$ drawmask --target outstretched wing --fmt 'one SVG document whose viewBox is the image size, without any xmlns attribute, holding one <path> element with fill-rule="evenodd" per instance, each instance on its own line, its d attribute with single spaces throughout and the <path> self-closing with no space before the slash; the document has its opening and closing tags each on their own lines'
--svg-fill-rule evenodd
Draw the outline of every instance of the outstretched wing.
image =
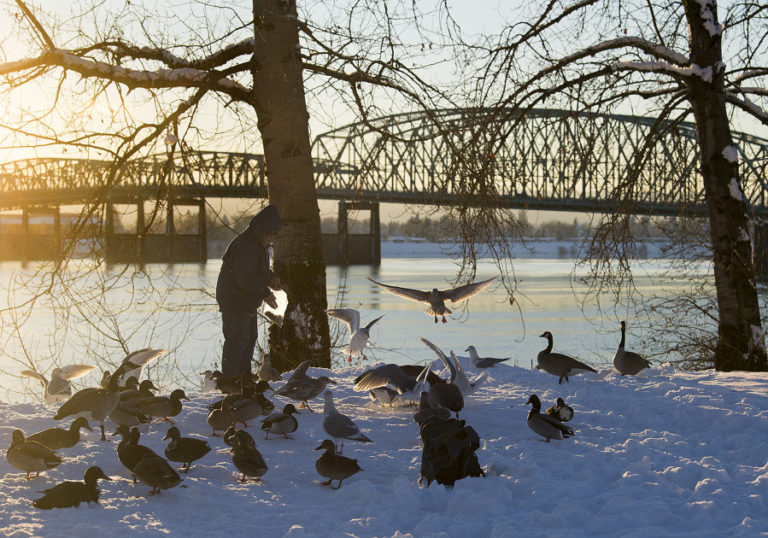
<svg viewBox="0 0 768 538">
<path fill-rule="evenodd" d="M 394 294 L 395 295 L 411 300 L 419 302 L 427 302 L 430 295 L 429 292 L 406 288 L 388 285 L 378 282 L 368 277 L 368 280 Z"/>
<path fill-rule="evenodd" d="M 396 364 L 386 364 L 365 372 L 355 379 L 353 390 L 358 391 L 365 391 L 389 385 L 394 387 L 401 393 L 408 391 L 415 385 L 415 380 L 407 374 Z"/>
<path fill-rule="evenodd" d="M 349 308 L 342 308 L 338 309 L 329 309 L 325 312 L 330 316 L 345 322 L 348 326 L 350 331 L 350 335 L 355 333 L 359 329 L 360 315 L 357 310 Z"/>
<path fill-rule="evenodd" d="M 445 297 L 449 299 L 453 302 L 459 302 L 467 299 L 477 294 L 484 289 L 498 277 L 493 277 L 484 281 L 468 284 L 455 288 L 447 290 L 442 290 L 441 293 Z"/>
<path fill-rule="evenodd" d="M 168 352 L 166 349 L 159 349 L 146 348 L 132 352 L 126 356 L 122 363 L 123 364 L 130 363 L 137 366 L 144 366 L 144 365 Z"/>
<path fill-rule="evenodd" d="M 44 385 L 48 385 L 48 380 L 41 374 L 33 370 L 24 370 L 20 372 L 20 375 L 33 378 L 41 381 Z"/>
<path fill-rule="evenodd" d="M 71 365 L 66 365 L 59 368 L 59 373 L 60 377 L 66 380 L 70 380 L 75 379 L 84 375 L 96 368 L 97 367 L 93 365 L 81 364 L 69 364 Z"/>
<path fill-rule="evenodd" d="M 450 382 L 452 382 L 456 379 L 457 371 L 455 367 L 444 353 L 438 347 L 428 340 L 422 337 L 419 337 L 420 340 L 437 354 L 440 359 L 449 371 L 450 373 Z"/>
</svg>

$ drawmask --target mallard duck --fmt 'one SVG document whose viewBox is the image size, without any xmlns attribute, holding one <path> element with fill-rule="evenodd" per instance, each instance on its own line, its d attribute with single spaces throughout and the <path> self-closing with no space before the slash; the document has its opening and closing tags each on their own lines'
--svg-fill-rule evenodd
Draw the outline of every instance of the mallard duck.
<svg viewBox="0 0 768 538">
<path fill-rule="evenodd" d="M 445 301 L 449 299 L 454 303 L 459 303 L 472 297 L 484 289 L 497 278 L 494 277 L 484 281 L 464 285 L 456 288 L 441 290 L 434 288 L 430 291 L 424 291 L 394 286 L 380 283 L 368 277 L 368 280 L 394 294 L 403 298 L 415 301 L 429 304 L 429 308 L 424 312 L 428 315 L 434 317 L 434 322 L 438 323 L 438 317 L 442 317 L 442 322 L 447 323 L 446 316 L 453 312 L 445 306 Z"/>
<path fill-rule="evenodd" d="M 255 439 L 245 430 L 237 430 L 235 426 L 229 426 L 224 433 L 223 438 L 224 442 L 233 449 L 236 443 L 240 443 L 244 446 L 252 448 L 256 447 Z"/>
<path fill-rule="evenodd" d="M 77 417 L 71 424 L 69 429 L 55 428 L 57 427 L 48 428 L 27 437 L 27 441 L 34 441 L 42 444 L 52 450 L 58 450 L 64 448 L 70 448 L 76 445 L 80 439 L 80 429 L 84 428 L 91 432 L 92 429 L 85 418 L 81 417 Z"/>
<path fill-rule="evenodd" d="M 562 422 L 567 422 L 571 420 L 574 414 L 573 408 L 565 404 L 565 403 L 562 397 L 558 397 L 556 400 L 556 404 L 546 410 L 546 415 L 557 419 Z"/>
<path fill-rule="evenodd" d="M 398 395 L 389 403 L 418 403 L 421 391 L 427 390 L 427 385 L 430 375 L 434 375 L 430 370 L 430 363 L 425 367 L 419 367 L 419 372 L 415 377 L 410 374 L 411 370 L 407 370 L 397 364 L 384 364 L 363 373 L 354 380 L 353 391 L 368 391 L 389 388 L 396 391 Z"/>
<path fill-rule="evenodd" d="M 362 433 L 359 428 L 349 417 L 338 412 L 334 405 L 332 392 L 329 390 L 324 391 L 324 417 L 322 426 L 325 432 L 332 437 L 336 439 L 346 439 L 366 443 L 373 441 Z"/>
<path fill-rule="evenodd" d="M 532 394 L 529 398 L 526 404 L 531 404 L 532 408 L 527 417 L 527 424 L 530 429 L 536 433 L 546 438 L 546 442 L 549 443 L 551 439 L 557 439 L 561 440 L 574 435 L 573 429 L 562 424 L 559 420 L 544 414 L 540 414 L 541 406 L 541 402 L 536 394 Z"/>
<path fill-rule="evenodd" d="M 29 473 L 34 472 L 36 478 L 41 470 L 42 471 L 54 468 L 62 462 L 61 458 L 57 453 L 38 442 L 26 440 L 22 431 L 16 428 L 12 434 L 12 441 L 6 453 L 7 460 L 10 465 L 25 472 L 27 481 L 31 478 Z"/>
<path fill-rule="evenodd" d="M 505 358 L 479 357 L 476 348 L 473 346 L 469 346 L 464 350 L 469 353 L 471 366 L 476 369 L 482 369 L 491 368 L 505 361 L 509 360 L 509 358 Z"/>
<path fill-rule="evenodd" d="M 326 439 L 315 450 L 322 450 L 326 451 L 317 459 L 315 466 L 318 474 L 329 479 L 321 484 L 329 486 L 333 489 L 340 489 L 343 479 L 346 479 L 363 470 L 358 464 L 356 459 L 349 458 L 336 454 L 336 448 L 333 441 Z M 332 483 L 333 480 L 339 480 L 338 486 L 333 488 Z"/>
<path fill-rule="evenodd" d="M 225 394 L 239 393 L 241 385 L 241 380 L 240 376 L 228 377 L 224 377 L 223 373 L 217 370 L 212 372 L 211 376 L 215 383 L 217 390 Z"/>
<path fill-rule="evenodd" d="M 173 420 L 169 418 L 178 415 L 182 409 L 181 399 L 188 400 L 183 389 L 176 389 L 171 392 L 170 397 L 155 397 L 140 401 L 136 405 L 137 409 L 144 415 L 152 417 L 160 417 L 165 421 L 174 424 Z"/>
<path fill-rule="evenodd" d="M 23 370 L 20 374 L 27 377 L 31 377 L 39 380 L 43 384 L 44 390 L 44 399 L 47 404 L 52 404 L 66 401 L 72 394 L 71 380 L 82 376 L 94 369 L 96 366 L 81 364 L 73 364 L 54 368 L 51 372 L 51 380 L 46 379 L 45 376 L 34 370 Z"/>
<path fill-rule="evenodd" d="M 143 445 L 139 445 L 140 433 L 136 427 L 129 429 L 124 426 L 119 426 L 113 435 L 121 435 L 122 439 L 117 448 L 118 460 L 132 473 L 134 485 L 136 481 L 135 467 L 145 456 L 158 456 L 153 450 Z"/>
<path fill-rule="evenodd" d="M 84 482 L 70 481 L 66 481 L 44 490 L 44 496 L 33 501 L 31 504 L 37 508 L 44 509 L 76 507 L 82 502 L 90 503 L 99 501 L 100 490 L 97 483 L 99 479 L 110 480 L 98 466 L 92 466 L 87 469 L 84 474 Z"/>
<path fill-rule="evenodd" d="M 156 349 L 146 348 L 129 353 L 123 360 L 121 364 L 115 372 L 111 376 L 115 381 L 118 386 L 124 386 L 128 378 L 133 377 L 140 381 L 145 367 L 148 363 L 169 352 L 164 349 Z"/>
<path fill-rule="evenodd" d="M 553 339 L 552 335 L 548 330 L 539 336 L 547 339 L 548 345 L 544 350 L 540 351 L 537 358 L 539 367 L 550 374 L 560 377 L 558 383 L 561 384 L 564 378 L 569 383 L 569 377 L 587 371 L 597 373 L 595 369 L 567 355 L 552 352 L 553 344 Z"/>
<path fill-rule="evenodd" d="M 151 380 L 147 379 L 144 380 L 139 383 L 133 376 L 126 383 L 124 389 L 120 391 L 120 402 L 134 405 L 142 401 L 156 397 L 153 391 L 158 390 Z"/>
<path fill-rule="evenodd" d="M 180 484 L 182 479 L 178 474 L 165 459 L 155 454 L 143 457 L 134 467 L 134 474 L 139 480 L 153 488 L 149 495 L 159 494 L 162 489 L 170 489 Z"/>
<path fill-rule="evenodd" d="M 266 463 L 263 457 L 254 444 L 254 446 L 249 446 L 249 442 L 243 441 L 236 435 L 233 439 L 233 444 L 232 461 L 235 466 L 242 474 L 239 482 L 245 482 L 249 476 L 256 479 L 257 483 L 261 483 L 261 477 L 267 472 L 268 468 Z"/>
<path fill-rule="evenodd" d="M 298 414 L 298 411 L 293 404 L 288 404 L 284 407 L 282 412 L 274 413 L 270 415 L 262 421 L 261 429 L 265 431 L 265 440 L 268 439 L 269 433 L 280 434 L 286 438 L 290 438 L 288 434 L 296 431 L 298 427 L 298 421 L 292 414 Z"/>
<path fill-rule="evenodd" d="M 291 375 L 286 384 L 276 391 L 275 394 L 286 397 L 293 400 L 301 402 L 301 408 L 306 407 L 311 413 L 312 411 L 307 402 L 321 393 L 329 383 L 337 383 L 326 376 L 321 376 L 318 378 L 311 378 L 306 373 L 310 365 L 311 361 L 307 360 L 300 364 Z"/>
<path fill-rule="evenodd" d="M 207 422 L 212 429 L 212 435 L 217 437 L 216 432 L 218 430 L 225 431 L 229 426 L 234 425 L 236 421 L 232 403 L 236 396 L 231 395 L 224 398 L 222 402 L 221 408 L 211 410 L 208 415 Z"/>
<path fill-rule="evenodd" d="M 329 309 L 325 312 L 330 316 L 345 322 L 348 326 L 350 334 L 350 339 L 346 350 L 348 354 L 348 361 L 351 362 L 353 357 L 361 356 L 365 359 L 364 351 L 369 339 L 371 327 L 379 320 L 383 317 L 383 315 L 376 318 L 371 321 L 364 327 L 360 327 L 360 313 L 356 309 L 348 308 L 340 309 Z"/>
<path fill-rule="evenodd" d="M 121 426 L 132 427 L 138 426 L 141 424 L 146 424 L 152 421 L 151 417 L 146 416 L 136 407 L 130 403 L 125 403 L 121 401 L 112 411 L 109 415 L 110 420 Z"/>
<path fill-rule="evenodd" d="M 625 340 L 626 324 L 624 320 L 620 321 L 621 339 L 617 350 L 613 358 L 613 365 L 618 370 L 621 375 L 635 375 L 644 369 L 651 367 L 651 363 L 646 359 L 637 353 L 625 350 Z"/>
<path fill-rule="evenodd" d="M 265 353 L 262 358 L 262 362 L 258 370 L 256 375 L 259 380 L 268 382 L 271 381 L 280 381 L 282 378 L 280 373 L 277 369 L 272 366 L 271 362 L 271 358 L 269 354 Z"/>
<path fill-rule="evenodd" d="M 185 437 L 181 437 L 180 431 L 175 426 L 171 426 L 162 440 L 171 439 L 165 449 L 165 455 L 168 460 L 183 463 L 181 471 L 188 473 L 191 463 L 205 456 L 211 449 L 207 442 L 200 439 Z"/>
</svg>

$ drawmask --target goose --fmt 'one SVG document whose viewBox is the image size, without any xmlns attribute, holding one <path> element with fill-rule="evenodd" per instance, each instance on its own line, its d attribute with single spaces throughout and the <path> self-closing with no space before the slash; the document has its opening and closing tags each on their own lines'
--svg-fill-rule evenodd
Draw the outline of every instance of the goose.
<svg viewBox="0 0 768 538">
<path fill-rule="evenodd" d="M 140 436 L 140 432 L 136 427 L 130 428 L 123 426 L 118 426 L 113 435 L 121 435 L 121 440 L 117 448 L 118 460 L 131 472 L 134 485 L 137 479 L 135 472 L 135 467 L 144 457 L 151 456 L 158 456 L 153 450 L 148 447 L 139 444 Z"/>
<path fill-rule="evenodd" d="M 173 420 L 169 418 L 178 415 L 182 409 L 181 399 L 188 400 L 183 389 L 174 389 L 168 397 L 155 397 L 140 401 L 136 406 L 139 411 L 143 414 L 150 417 L 160 417 L 165 421 L 174 424 Z"/>
<path fill-rule="evenodd" d="M 546 442 L 549 443 L 551 438 L 561 440 L 574 435 L 573 429 L 562 424 L 559 420 L 545 414 L 540 414 L 541 406 L 541 402 L 536 394 L 532 394 L 529 398 L 526 404 L 531 404 L 532 408 L 527 417 L 527 424 L 530 429 L 541 436 L 546 438 Z"/>
<path fill-rule="evenodd" d="M 302 408 L 306 407 L 311 412 L 313 412 L 308 404 L 308 400 L 314 398 L 324 391 L 326 387 L 329 383 L 335 384 L 337 383 L 326 376 L 321 376 L 318 378 L 311 378 L 306 373 L 312 361 L 308 360 L 301 363 L 292 373 L 285 385 L 276 391 L 275 394 L 300 402 Z"/>
<path fill-rule="evenodd" d="M 20 372 L 21 375 L 37 379 L 43 384 L 44 390 L 44 399 L 46 403 L 50 405 L 66 401 L 72 394 L 72 387 L 69 381 L 80 377 L 93 370 L 96 366 L 83 364 L 73 364 L 64 366 L 53 368 L 50 381 L 42 375 L 34 370 L 24 370 Z"/>
<path fill-rule="evenodd" d="M 621 375 L 635 375 L 644 369 L 651 367 L 651 363 L 646 359 L 637 353 L 625 350 L 625 338 L 626 324 L 623 320 L 620 322 L 621 334 L 621 339 L 617 350 L 613 358 L 613 365 L 618 370 Z"/>
<path fill-rule="evenodd" d="M 322 425 L 325 432 L 332 437 L 336 439 L 346 439 L 366 443 L 373 441 L 362 433 L 359 428 L 349 417 L 338 412 L 334 404 L 332 392 L 329 390 L 324 391 L 324 417 Z"/>
<path fill-rule="evenodd" d="M 564 378 L 569 383 L 569 377 L 586 371 L 597 373 L 595 369 L 567 355 L 552 352 L 553 344 L 553 339 L 552 335 L 548 330 L 539 336 L 547 339 L 548 343 L 547 347 L 538 353 L 538 366 L 542 369 L 551 374 L 559 377 L 558 383 L 561 384 Z"/>
<path fill-rule="evenodd" d="M 38 442 L 26 440 L 22 431 L 16 428 L 12 434 L 12 441 L 6 453 L 6 459 L 10 465 L 25 472 L 27 481 L 31 479 L 30 472 L 36 472 L 35 477 L 39 476 L 39 472 L 54 468 L 62 462 L 61 458 L 57 453 Z"/>
<path fill-rule="evenodd" d="M 431 373 L 431 364 L 420 368 L 420 372 L 415 378 L 404 371 L 401 366 L 394 364 L 385 364 L 366 371 L 354 380 L 353 391 L 378 391 L 388 388 L 397 392 L 389 405 L 402 403 L 409 404 L 414 404 L 418 402 L 421 392 L 427 389 L 428 380 Z"/>
<path fill-rule="evenodd" d="M 233 446 L 232 461 L 235 466 L 243 475 L 238 481 L 246 483 L 247 477 L 254 477 L 257 483 L 261 483 L 261 477 L 267 472 L 268 468 L 266 463 L 263 457 L 256 447 L 255 442 L 252 447 L 248 441 L 244 442 L 237 435 L 233 439 Z"/>
<path fill-rule="evenodd" d="M 464 350 L 469 353 L 471 366 L 476 369 L 482 369 L 491 368 L 505 361 L 509 360 L 509 358 L 505 358 L 479 357 L 475 346 L 469 346 Z"/>
<path fill-rule="evenodd" d="M 200 459 L 208 453 L 212 449 L 205 440 L 187 437 L 182 437 L 178 428 L 174 426 L 171 426 L 162 440 L 170 440 L 164 451 L 166 458 L 170 461 L 182 463 L 181 471 L 186 473 L 189 471 L 191 463 Z"/>
<path fill-rule="evenodd" d="M 80 439 L 80 430 L 84 428 L 89 431 L 93 431 L 84 417 L 77 417 L 70 425 L 69 429 L 51 427 L 26 437 L 27 441 L 31 441 L 38 442 L 51 450 L 58 450 L 64 448 L 70 448 L 76 445 Z"/>
<path fill-rule="evenodd" d="M 110 480 L 98 466 L 91 466 L 84 472 L 84 482 L 70 481 L 65 481 L 43 491 L 44 495 L 32 502 L 33 506 L 40 509 L 46 509 L 76 507 L 82 502 L 90 503 L 99 501 L 100 491 L 97 483 L 99 479 Z"/>
<path fill-rule="evenodd" d="M 54 420 L 60 420 L 69 416 L 83 416 L 89 420 L 93 420 L 99 422 L 101 433 L 101 440 L 106 441 L 104 425 L 104 421 L 117 406 L 120 398 L 120 393 L 117 389 L 116 382 L 116 377 L 111 377 L 107 388 L 86 388 L 79 391 L 72 395 L 67 401 L 63 403 L 54 416 Z"/>
<path fill-rule="evenodd" d="M 182 480 L 179 475 L 164 458 L 157 455 L 147 455 L 140 460 L 134 467 L 134 473 L 138 480 L 152 487 L 150 495 L 159 494 L 162 489 L 169 489 L 180 484 Z"/>
<path fill-rule="evenodd" d="M 256 375 L 259 380 L 268 382 L 271 381 L 280 381 L 282 378 L 280 373 L 277 369 L 272 366 L 270 354 L 265 353 Z"/>
<path fill-rule="evenodd" d="M 140 382 L 144 369 L 147 364 L 168 352 L 166 349 L 159 349 L 145 348 L 130 353 L 125 357 L 120 365 L 115 372 L 110 375 L 115 378 L 118 386 L 124 386 L 126 382 L 130 377 L 134 377 Z"/>
<path fill-rule="evenodd" d="M 344 308 L 340 309 L 330 309 L 326 310 L 327 314 L 332 317 L 343 321 L 348 325 L 350 334 L 350 339 L 346 350 L 348 354 L 348 362 L 351 362 L 353 357 L 361 356 L 366 359 L 364 352 L 365 348 L 369 343 L 370 330 L 373 325 L 383 317 L 383 315 L 376 318 L 371 321 L 364 327 L 360 328 L 360 315 L 359 311 L 349 308 Z"/>
<path fill-rule="evenodd" d="M 261 429 L 265 431 L 265 441 L 270 433 L 275 434 L 281 434 L 286 438 L 290 438 L 288 434 L 296 431 L 298 427 L 298 421 L 293 415 L 299 413 L 293 404 L 288 403 L 284 408 L 282 412 L 274 413 L 270 415 L 262 421 Z"/>
<path fill-rule="evenodd" d="M 363 470 L 358 464 L 356 459 L 347 458 L 336 453 L 336 448 L 333 441 L 326 439 L 315 450 L 324 450 L 324 453 L 317 459 L 315 467 L 319 475 L 329 479 L 321 484 L 327 486 L 329 486 L 333 489 L 338 489 L 341 487 L 342 481 Z M 333 480 L 339 480 L 338 486 L 333 488 L 332 483 Z"/>
<path fill-rule="evenodd" d="M 428 315 L 434 317 L 434 322 L 438 324 L 438 317 L 442 317 L 442 322 L 447 323 L 446 316 L 453 312 L 445 306 L 445 301 L 449 299 L 454 303 L 458 303 L 474 296 L 484 289 L 498 277 L 495 277 L 479 282 L 468 284 L 451 289 L 441 290 L 434 288 L 430 291 L 425 291 L 389 285 L 378 282 L 368 277 L 368 280 L 377 285 L 396 295 L 413 301 L 426 303 L 431 306 L 424 312 Z"/>
<path fill-rule="evenodd" d="M 565 404 L 564 400 L 561 396 L 556 399 L 556 404 L 546 410 L 546 415 L 555 418 L 561 422 L 568 422 L 573 418 L 574 412 L 573 408 Z"/>
<path fill-rule="evenodd" d="M 230 426 L 234 426 L 236 420 L 234 415 L 234 411 L 232 403 L 236 396 L 231 395 L 224 398 L 220 408 L 211 410 L 208 415 L 207 420 L 208 425 L 212 428 L 212 435 L 217 437 L 216 432 L 218 430 L 224 431 Z"/>
</svg>

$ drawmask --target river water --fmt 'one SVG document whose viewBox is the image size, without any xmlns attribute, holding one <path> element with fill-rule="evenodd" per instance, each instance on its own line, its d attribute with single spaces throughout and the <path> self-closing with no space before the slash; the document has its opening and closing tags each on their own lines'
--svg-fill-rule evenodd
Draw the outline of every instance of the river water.
<svg viewBox="0 0 768 538">
<path fill-rule="evenodd" d="M 627 319 L 629 328 L 627 348 L 642 351 L 643 328 L 633 326 L 634 312 L 627 306 L 601 312 L 594 302 L 582 305 L 579 300 L 580 288 L 573 280 L 574 260 L 539 256 L 513 261 L 518 290 L 512 305 L 506 289 L 496 283 L 462 305 L 447 305 L 455 311 L 446 324 L 437 323 L 423 312 L 426 306 L 397 297 L 367 281 L 368 276 L 385 283 L 420 289 L 449 288 L 457 270 L 456 260 L 447 252 L 416 246 L 409 249 L 394 247 L 386 249 L 380 267 L 327 268 L 328 307 L 349 307 L 359 309 L 363 325 L 383 312 L 384 317 L 373 327 L 368 362 L 424 363 L 436 357 L 418 338 L 425 337 L 447 353 L 451 350 L 464 357 L 467 346 L 474 344 L 481 356 L 510 357 L 510 364 L 530 368 L 546 341 L 538 336 L 547 330 L 553 333 L 555 350 L 571 354 L 596 367 L 608 365 L 619 341 L 619 319 Z M 149 265 L 142 274 L 129 271 L 119 276 L 124 267 L 111 267 L 76 294 L 79 305 L 75 309 L 66 297 L 57 296 L 62 305 L 38 308 L 17 330 L 9 314 L 2 314 L 3 354 L 0 358 L 0 376 L 5 393 L 0 398 L 13 401 L 29 399 L 29 390 L 38 390 L 40 386 L 17 375 L 33 361 L 39 371 L 48 372 L 54 364 L 91 363 L 99 368 L 76 382 L 77 387 L 98 383 L 101 369 L 113 368 L 124 356 L 121 346 L 131 350 L 149 347 L 170 349 L 167 356 L 158 360 L 150 375 L 168 388 L 179 385 L 192 390 L 200 389 L 200 371 L 217 367 L 222 343 L 220 321 L 213 296 L 220 260 L 210 260 L 205 264 Z M 649 294 L 681 286 L 666 275 L 667 261 L 649 260 L 636 264 L 635 285 L 640 293 Z M 15 263 L 0 263 L 0 281 L 7 289 L 17 275 L 32 271 Z M 479 261 L 476 280 L 497 276 L 499 271 L 489 259 Z M 332 336 L 339 347 L 346 343 L 347 329 L 339 321 L 331 320 Z M 5 293 L 4 304 L 20 304 L 26 292 Z M 68 314 L 70 323 L 65 328 L 52 311 Z M 348 364 L 340 351 L 334 352 L 335 365 Z M 106 292 L 99 283 L 105 278 L 115 286 Z"/>
</svg>

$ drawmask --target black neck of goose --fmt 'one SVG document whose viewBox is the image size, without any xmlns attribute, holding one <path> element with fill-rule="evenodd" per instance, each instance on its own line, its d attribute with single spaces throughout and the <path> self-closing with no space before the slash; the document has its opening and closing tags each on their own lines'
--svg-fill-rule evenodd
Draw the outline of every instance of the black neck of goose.
<svg viewBox="0 0 768 538">
<path fill-rule="evenodd" d="M 621 325 L 621 339 L 619 345 L 620 348 L 624 348 L 625 344 L 625 326 L 623 325 Z"/>
<path fill-rule="evenodd" d="M 551 334 L 547 334 L 546 337 L 548 343 L 547 347 L 545 351 L 548 353 L 552 351 L 553 347 L 553 339 Z"/>
</svg>

